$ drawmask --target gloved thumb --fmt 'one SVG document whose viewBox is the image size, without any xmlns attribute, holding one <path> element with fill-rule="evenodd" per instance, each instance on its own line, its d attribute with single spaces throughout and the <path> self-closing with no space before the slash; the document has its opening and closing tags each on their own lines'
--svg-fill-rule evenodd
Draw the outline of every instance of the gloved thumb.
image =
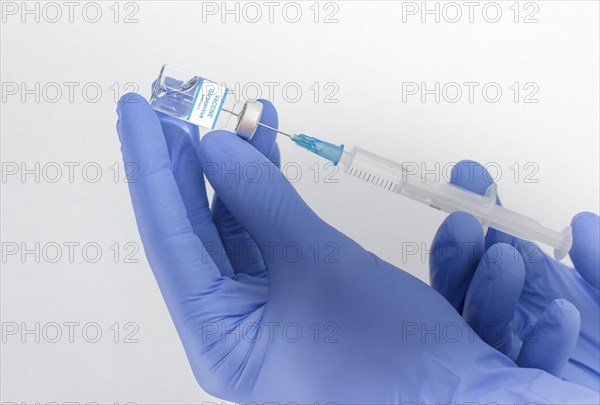
<svg viewBox="0 0 600 405">
<path fill-rule="evenodd" d="M 339 238 L 340 233 L 328 225 L 313 212 L 276 166 L 259 151 L 247 142 L 227 131 L 212 131 L 201 140 L 199 151 L 204 167 L 204 172 L 208 180 L 225 205 L 257 243 L 267 267 L 282 260 L 288 263 L 301 263 L 312 256 L 308 253 L 313 245 Z"/>
<path fill-rule="evenodd" d="M 583 278 L 592 286 L 598 290 L 600 287 L 600 218 L 595 214 L 588 212 L 582 212 L 574 217 L 571 224 L 573 232 L 573 245 L 570 251 L 570 256 L 575 268 Z"/>
</svg>

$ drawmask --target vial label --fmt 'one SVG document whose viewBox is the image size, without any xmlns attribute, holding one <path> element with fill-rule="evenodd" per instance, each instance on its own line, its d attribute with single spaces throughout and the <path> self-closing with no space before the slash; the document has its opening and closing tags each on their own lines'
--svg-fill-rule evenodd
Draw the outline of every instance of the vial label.
<svg viewBox="0 0 600 405">
<path fill-rule="evenodd" d="M 228 90 L 226 87 L 204 79 L 200 79 L 192 105 L 192 107 L 188 115 L 187 120 L 192 123 L 205 128 L 214 129 L 225 100 Z"/>
</svg>

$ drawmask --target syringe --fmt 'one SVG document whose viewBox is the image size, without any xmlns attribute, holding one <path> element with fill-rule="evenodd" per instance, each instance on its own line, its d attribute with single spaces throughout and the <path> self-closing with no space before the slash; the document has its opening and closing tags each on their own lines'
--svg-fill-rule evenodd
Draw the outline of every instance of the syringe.
<svg viewBox="0 0 600 405">
<path fill-rule="evenodd" d="M 483 196 L 451 184 L 434 182 L 408 168 L 403 165 L 357 147 L 345 150 L 343 145 L 336 145 L 302 134 L 292 135 L 270 128 L 287 136 L 298 145 L 340 166 L 344 173 L 392 192 L 404 195 L 412 199 L 448 213 L 459 211 L 467 212 L 479 220 L 485 231 L 490 227 L 520 238 L 546 244 L 554 248 L 554 257 L 559 260 L 565 257 L 572 245 L 572 227 L 566 227 L 560 232 L 555 231 L 526 216 L 497 205 L 496 183 L 492 184 Z"/>
<path fill-rule="evenodd" d="M 156 110 L 189 122 L 207 130 L 219 128 L 230 129 L 244 139 L 251 139 L 259 125 L 288 137 L 296 144 L 340 166 L 345 173 L 390 191 L 401 194 L 446 212 L 465 211 L 478 219 L 484 228 L 491 227 L 523 239 L 544 243 L 554 248 L 554 256 L 558 259 L 563 258 L 570 249 L 572 241 L 571 227 L 567 227 L 560 232 L 553 231 L 528 217 L 502 207 L 496 204 L 496 185 L 491 186 L 483 196 L 449 184 L 435 183 L 409 170 L 403 165 L 359 148 L 345 150 L 343 145 L 338 146 L 303 134 L 288 133 L 261 123 L 262 104 L 255 101 L 246 102 L 239 108 L 242 103 L 234 94 L 227 86 L 184 72 L 166 65 L 161 68 L 159 76 L 154 85 L 150 103 Z M 233 115 L 236 119 L 230 120 Z"/>
</svg>

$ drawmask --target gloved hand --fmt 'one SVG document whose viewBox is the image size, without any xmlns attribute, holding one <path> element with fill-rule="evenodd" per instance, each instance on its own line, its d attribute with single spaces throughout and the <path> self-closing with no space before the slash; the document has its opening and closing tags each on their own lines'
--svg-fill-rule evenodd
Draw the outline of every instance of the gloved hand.
<svg viewBox="0 0 600 405">
<path fill-rule="evenodd" d="M 156 114 L 141 96 L 128 95 L 118 105 L 118 128 L 124 160 L 138 164 L 137 176 L 129 185 L 135 213 L 146 255 L 160 287 L 198 383 L 209 393 L 231 401 L 319 403 L 327 402 L 380 404 L 415 401 L 447 403 L 451 401 L 566 403 L 597 403 L 599 398 L 593 391 L 562 381 L 540 370 L 517 368 L 512 361 L 480 340 L 447 301 L 426 284 L 375 256 L 323 221 L 310 209 L 278 169 L 263 155 L 273 150 L 274 134 L 261 128 L 254 138 L 260 150 L 227 131 L 215 131 L 205 136 L 196 148 L 194 128 Z M 221 201 L 211 216 L 203 183 L 203 170 Z M 272 106 L 266 102 L 262 122 L 276 127 L 278 118 Z"/>
<path fill-rule="evenodd" d="M 535 243 L 524 241 L 490 228 L 485 238 L 480 225 L 474 217 L 460 212 L 449 216 L 439 229 L 434 241 L 430 262 L 431 282 L 433 287 L 448 299 L 484 341 L 507 355 L 522 367 L 533 367 L 543 369 L 566 380 L 600 391 L 600 225 L 598 216 L 591 213 L 580 213 L 572 220 L 573 242 L 570 254 L 575 270 L 558 262 L 541 252 Z M 482 166 L 469 160 L 458 164 L 452 171 L 452 183 L 482 195 L 491 183 L 491 177 Z"/>
</svg>

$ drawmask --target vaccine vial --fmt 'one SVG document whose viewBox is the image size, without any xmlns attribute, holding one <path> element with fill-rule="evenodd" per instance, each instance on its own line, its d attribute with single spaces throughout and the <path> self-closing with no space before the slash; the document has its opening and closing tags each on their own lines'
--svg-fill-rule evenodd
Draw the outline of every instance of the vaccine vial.
<svg viewBox="0 0 600 405">
<path fill-rule="evenodd" d="M 235 94 L 223 84 L 184 72 L 168 65 L 164 65 L 161 70 L 159 76 L 155 82 L 149 104 L 156 110 L 199 126 L 201 136 L 210 130 L 219 129 L 226 129 L 247 140 L 251 139 L 259 125 L 263 105 L 259 102 L 238 100 Z"/>
</svg>

